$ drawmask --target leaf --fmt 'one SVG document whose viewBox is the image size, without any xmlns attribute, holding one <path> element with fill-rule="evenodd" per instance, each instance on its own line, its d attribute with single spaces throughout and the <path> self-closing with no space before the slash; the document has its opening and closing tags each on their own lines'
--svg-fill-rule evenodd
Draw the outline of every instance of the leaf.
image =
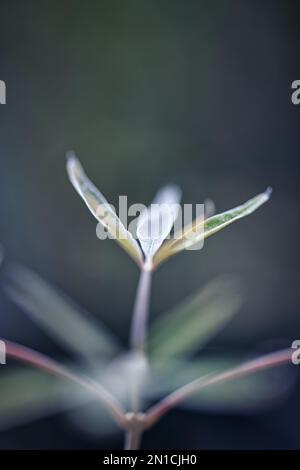
<svg viewBox="0 0 300 470">
<path fill-rule="evenodd" d="M 103 225 L 108 232 L 137 263 L 138 265 L 142 264 L 143 258 L 141 250 L 138 244 L 130 232 L 126 229 L 114 210 L 102 194 L 89 179 L 85 173 L 79 161 L 74 154 L 71 152 L 67 154 L 67 170 L 71 183 L 82 198 L 95 218 Z"/>
<path fill-rule="evenodd" d="M 143 388 L 143 384 L 148 378 L 148 362 L 142 354 L 131 351 L 120 355 L 115 359 L 103 370 L 94 370 L 92 377 L 95 383 L 99 383 L 117 399 L 125 409 L 132 411 L 135 409 L 142 409 L 144 401 Z M 93 396 L 84 392 L 86 397 L 86 403 L 82 406 L 73 410 L 69 413 L 69 417 L 76 426 L 91 434 L 101 437 L 103 435 L 113 434 L 119 430 L 107 411 L 99 401 L 95 401 Z M 82 390 L 78 390 L 78 392 L 82 395 Z"/>
<path fill-rule="evenodd" d="M 94 400 L 82 404 L 69 410 L 67 416 L 72 425 L 79 429 L 86 434 L 98 439 L 110 437 L 120 433 L 121 429 L 113 419 L 107 409 L 100 403 Z"/>
<path fill-rule="evenodd" d="M 7 372 L 2 372 L 0 376 L 0 430 L 6 429 L 26 423 L 64 410 L 74 405 L 71 392 L 74 387 L 54 377 L 48 375 L 39 371 L 18 369 Z"/>
<path fill-rule="evenodd" d="M 81 418 L 85 426 L 81 426 L 86 432 L 90 431 L 87 420 L 89 419 L 94 432 L 98 431 L 103 435 L 107 435 L 120 430 L 119 426 L 112 418 L 106 406 L 85 390 L 80 387 L 47 374 L 38 370 L 27 370 L 18 368 L 4 373 L 0 375 L 0 431 L 26 424 L 59 413 L 64 413 L 68 412 L 68 416 Z"/>
<path fill-rule="evenodd" d="M 147 411 L 146 419 L 148 426 L 155 424 L 160 418 L 173 408 L 182 404 L 197 394 L 207 389 L 213 390 L 213 388 L 232 382 L 236 380 L 274 368 L 289 364 L 291 365 L 292 354 L 290 348 L 277 351 L 245 362 L 235 367 L 230 368 L 220 372 L 213 372 L 206 376 L 201 376 L 190 382 L 178 388 L 153 406 Z"/>
<path fill-rule="evenodd" d="M 218 412 L 224 412 L 251 413 L 273 407 L 286 397 L 291 389 L 293 381 L 289 380 L 290 377 L 286 378 L 286 374 L 280 374 L 278 370 L 267 371 L 259 372 L 253 375 L 235 379 L 233 381 L 220 384 L 220 385 L 197 392 L 182 402 L 180 406 L 186 408 L 196 410 L 202 410 Z"/>
<path fill-rule="evenodd" d="M 169 185 L 160 190 L 157 194 L 151 206 L 145 209 L 140 216 L 137 223 L 137 236 L 139 240 L 146 258 L 146 259 L 151 260 L 169 234 L 177 217 L 181 195 L 181 191 L 177 186 Z"/>
<path fill-rule="evenodd" d="M 70 419 L 87 432 L 100 435 L 107 435 L 121 430 L 112 417 L 110 411 L 105 402 L 99 401 L 99 393 L 92 393 L 90 388 L 81 386 L 73 381 L 63 380 L 47 373 L 51 370 L 56 373 L 52 365 L 52 361 L 31 350 L 15 345 L 14 348 L 19 350 L 18 357 L 28 363 L 30 350 L 31 365 L 36 364 L 44 370 L 28 370 L 20 368 L 0 374 L 0 430 L 18 426 L 54 414 L 68 411 Z M 131 391 L 133 382 L 145 374 L 146 363 L 132 353 L 121 355 L 108 366 L 100 364 L 94 371 L 90 371 L 91 383 L 110 391 L 112 396 L 116 397 L 124 403 L 128 403 L 128 395 Z M 61 365 L 62 370 L 69 371 L 68 367 Z M 8 349 L 9 357 L 12 348 L 8 343 Z"/>
<path fill-rule="evenodd" d="M 265 408 L 284 398 L 290 390 L 295 381 L 294 374 L 288 374 L 286 370 L 276 369 L 265 370 L 249 376 L 238 378 L 229 382 L 222 383 L 215 387 L 210 387 L 190 396 L 180 404 L 180 406 L 196 410 L 202 410 L 245 413 L 256 411 L 260 408 Z M 146 387 L 149 399 L 157 398 L 169 393 L 200 377 L 208 377 L 211 373 L 215 374 L 227 369 L 231 368 L 237 365 L 239 361 L 237 357 L 218 357 L 214 356 L 190 361 L 171 361 L 163 369 L 153 370 L 153 377 L 154 385 Z"/>
<path fill-rule="evenodd" d="M 211 282 L 197 294 L 189 298 L 177 307 L 157 319 L 154 323 L 150 331 L 149 344 L 150 355 L 153 361 L 163 364 L 166 360 L 190 355 L 204 346 L 231 318 L 238 310 L 241 304 L 241 298 L 238 284 L 232 279 L 224 278 L 220 278 Z"/>
<path fill-rule="evenodd" d="M 109 409 L 112 416 L 121 427 L 125 427 L 126 423 L 125 411 L 116 398 L 110 393 L 98 382 L 90 378 L 74 372 L 67 366 L 58 362 L 39 352 L 20 344 L 5 340 L 6 354 L 7 356 L 55 376 L 81 387 L 86 391 L 94 396 Z"/>
<path fill-rule="evenodd" d="M 149 370 L 148 363 L 143 354 L 131 351 L 130 352 L 121 354 L 115 359 L 103 370 L 95 369 L 92 376 L 94 381 L 101 384 L 108 391 L 121 403 L 124 408 L 132 411 L 135 409 L 142 409 L 144 404 L 143 385 L 148 379 Z M 94 400 L 92 395 L 85 393 L 87 396 L 86 405 L 74 410 L 70 414 L 70 419 L 79 427 L 90 433 L 100 436 L 104 434 L 112 434 L 119 430 L 103 406 L 99 402 Z M 82 396 L 82 390 L 79 391 Z"/>
<path fill-rule="evenodd" d="M 182 236 L 180 238 L 176 237 L 165 244 L 156 256 L 154 261 L 156 266 L 169 257 L 174 254 L 185 249 L 190 249 L 195 245 L 201 242 L 208 237 L 216 233 L 232 223 L 252 213 L 269 199 L 272 191 L 271 188 L 267 188 L 267 190 L 251 199 L 243 204 L 232 209 L 213 216 L 205 220 L 201 218 L 195 221 L 183 230 Z"/>
<path fill-rule="evenodd" d="M 64 347 L 88 360 L 95 360 L 99 356 L 111 356 L 116 354 L 120 349 L 118 343 L 113 335 L 108 332 L 105 327 L 98 322 L 94 323 L 81 308 L 63 294 L 28 269 L 23 267 L 16 267 L 9 271 L 8 283 L 4 286 L 8 294 L 22 309 L 50 335 Z"/>
</svg>

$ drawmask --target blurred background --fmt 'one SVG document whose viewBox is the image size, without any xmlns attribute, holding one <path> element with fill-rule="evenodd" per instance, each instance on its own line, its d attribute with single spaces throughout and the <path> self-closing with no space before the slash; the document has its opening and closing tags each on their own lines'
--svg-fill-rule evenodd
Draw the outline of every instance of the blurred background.
<svg viewBox="0 0 300 470">
<path fill-rule="evenodd" d="M 111 202 L 117 205 L 119 195 L 127 195 L 129 203 L 149 203 L 157 189 L 165 183 L 174 182 L 182 187 L 184 203 L 201 203 L 208 197 L 213 199 L 219 212 L 245 201 L 270 185 L 274 188 L 271 200 L 253 215 L 230 227 L 206 242 L 203 251 L 181 253 L 161 267 L 154 277 L 151 316 L 155 318 L 220 274 L 237 276 L 244 287 L 244 303 L 239 313 L 207 347 L 221 354 L 234 351 L 253 354 L 288 346 L 300 336 L 299 218 L 300 212 L 299 193 L 300 107 L 291 103 L 291 82 L 300 78 L 299 51 L 299 4 L 298 0 L 274 1 L 145 1 L 13 0 L 0 0 L 0 79 L 7 83 L 7 104 L 0 106 L 0 240 L 4 250 L 3 272 L 12 263 L 25 265 L 56 285 L 113 330 L 126 347 L 138 271 L 135 265 L 113 241 L 101 241 L 96 238 L 95 221 L 69 183 L 65 169 L 65 152 L 74 149 L 91 178 Z M 225 413 L 197 413 L 176 410 L 146 434 L 143 444 L 145 448 L 234 449 L 299 448 L 300 442 L 298 427 L 300 408 L 296 389 L 288 400 L 271 410 L 247 416 Z M 120 448 L 122 436 L 102 438 L 84 433 L 61 413 L 1 432 L 0 447 L 4 449 L 81 449 Z M 68 358 L 66 352 L 45 334 L 0 289 L 0 337 L 18 341 L 60 359 Z"/>
</svg>

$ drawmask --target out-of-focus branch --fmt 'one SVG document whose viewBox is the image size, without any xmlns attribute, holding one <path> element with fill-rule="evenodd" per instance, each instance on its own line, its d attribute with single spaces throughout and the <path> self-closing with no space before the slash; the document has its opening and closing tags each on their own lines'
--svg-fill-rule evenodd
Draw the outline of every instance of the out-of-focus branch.
<svg viewBox="0 0 300 470">
<path fill-rule="evenodd" d="M 248 361 L 241 365 L 221 373 L 211 375 L 197 379 L 176 390 L 167 396 L 151 408 L 149 410 L 146 415 L 145 421 L 147 422 L 147 426 L 150 427 L 158 421 L 165 414 L 193 394 L 199 392 L 203 389 L 220 383 L 232 380 L 270 368 L 278 366 L 287 363 L 291 363 L 291 349 L 286 349 L 266 355 L 265 355 L 256 359 Z"/>
</svg>

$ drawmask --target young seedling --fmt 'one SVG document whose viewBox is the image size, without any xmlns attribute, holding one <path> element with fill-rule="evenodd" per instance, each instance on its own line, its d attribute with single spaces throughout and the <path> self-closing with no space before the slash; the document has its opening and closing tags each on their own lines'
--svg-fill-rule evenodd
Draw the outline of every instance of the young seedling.
<svg viewBox="0 0 300 470">
<path fill-rule="evenodd" d="M 102 364 L 105 371 L 99 380 L 87 365 L 87 373 L 83 376 L 72 369 L 26 347 L 7 341 L 5 354 L 80 386 L 109 410 L 116 423 L 126 433 L 125 449 L 138 449 L 144 432 L 155 424 L 170 410 L 186 403 L 193 403 L 197 407 L 203 401 L 216 403 L 219 399 L 218 394 L 224 384 L 236 383 L 236 379 L 253 376 L 258 372 L 291 362 L 291 349 L 282 350 L 226 368 L 226 363 L 199 363 L 190 357 L 195 350 L 203 346 L 239 308 L 240 302 L 239 296 L 228 280 L 220 279 L 211 284 L 198 295 L 156 321 L 149 332 L 148 323 L 152 274 L 161 263 L 180 251 L 189 249 L 234 222 L 252 213 L 268 200 L 271 193 L 270 188 L 239 206 L 225 212 L 205 218 L 198 218 L 170 237 L 177 215 L 182 192 L 176 186 L 168 186 L 160 191 L 155 199 L 155 210 L 146 209 L 138 218 L 136 231 L 137 239 L 125 227 L 110 204 L 88 178 L 74 154 L 69 154 L 67 160 L 67 171 L 71 182 L 94 216 L 116 240 L 135 262 L 141 271 L 133 311 L 130 334 L 130 352 L 120 354 L 120 347 L 104 326 L 95 330 L 85 316 L 81 317 L 77 308 L 27 269 L 19 268 L 13 270 L 6 288 L 11 297 L 43 327 L 65 346 L 80 356 L 88 364 L 96 358 L 107 356 Z M 128 386 L 130 394 L 129 402 L 124 406 L 119 385 L 111 385 L 112 379 L 121 374 Z M 255 402 L 256 396 L 245 397 L 245 391 L 240 390 L 240 399 L 235 398 L 234 406 L 242 401 Z M 153 400 L 155 396 L 164 396 L 149 408 L 144 409 L 143 402 L 147 399 Z M 270 384 L 266 380 L 263 387 L 270 393 Z M 113 362 L 110 357 L 117 357 Z"/>
</svg>

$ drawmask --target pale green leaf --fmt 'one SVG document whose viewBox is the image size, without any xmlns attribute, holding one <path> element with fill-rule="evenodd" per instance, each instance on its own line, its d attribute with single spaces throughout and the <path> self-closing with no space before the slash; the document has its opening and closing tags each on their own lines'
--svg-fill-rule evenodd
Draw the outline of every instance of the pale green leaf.
<svg viewBox="0 0 300 470">
<path fill-rule="evenodd" d="M 224 278 L 220 278 L 210 283 L 197 294 L 188 299 L 174 309 L 158 318 L 154 323 L 150 331 L 149 344 L 150 354 L 153 361 L 162 362 L 170 358 L 176 358 L 191 354 L 205 345 L 232 317 L 238 310 L 241 304 L 241 298 L 238 285 L 232 280 Z"/>
<path fill-rule="evenodd" d="M 71 391 L 74 390 L 74 386 L 47 374 L 34 370 L 16 369 L 18 370 L 1 371 L 0 380 L 0 430 L 20 425 L 64 410 L 74 405 Z"/>
<path fill-rule="evenodd" d="M 66 416 L 70 421 L 72 425 L 79 429 L 86 434 L 90 435 L 94 438 L 101 438 L 115 435 L 121 433 L 121 429 L 112 418 L 109 412 L 104 405 L 95 400 L 90 401 L 82 404 L 69 410 Z"/>
<path fill-rule="evenodd" d="M 88 392 L 65 381 L 53 376 L 38 370 L 24 369 L 20 368 L 4 372 L 0 376 L 0 431 L 20 426 L 59 413 L 68 413 L 69 417 L 77 417 L 82 419 L 82 424 L 81 428 L 86 432 L 97 431 L 102 435 L 107 435 L 120 430 L 105 405 Z M 88 418 L 92 427 L 88 428 Z"/>
<path fill-rule="evenodd" d="M 122 404 L 124 408 L 129 410 L 142 409 L 145 401 L 143 392 L 144 388 L 144 382 L 148 383 L 149 375 L 149 370 L 148 363 L 143 354 L 136 352 L 129 352 L 120 355 L 103 370 L 98 369 L 93 371 L 93 378 L 95 382 L 100 383 Z M 112 434 L 119 431 L 119 429 L 109 415 L 101 403 L 95 401 L 94 397 L 90 394 L 84 393 L 87 399 L 85 406 L 72 410 L 69 416 L 73 423 L 85 431 L 98 436 Z M 82 390 L 78 390 L 82 396 Z"/>
<path fill-rule="evenodd" d="M 295 382 L 295 375 L 290 373 L 282 367 L 261 371 L 251 375 L 237 378 L 233 380 L 209 387 L 193 394 L 180 404 L 181 407 L 190 408 L 196 410 L 222 412 L 234 412 L 245 413 L 250 412 L 273 405 L 278 401 L 286 396 Z M 192 382 L 200 377 L 206 377 L 212 374 L 218 373 L 238 365 L 242 360 L 224 355 L 224 357 L 212 357 L 187 361 L 171 361 L 162 369 L 153 370 L 152 383 L 146 389 L 149 398 L 157 398 L 166 395 L 188 383 Z"/>
<path fill-rule="evenodd" d="M 10 297 L 37 323 L 50 335 L 64 347 L 86 359 L 94 360 L 101 356 L 111 356 L 117 354 L 120 348 L 116 339 L 99 321 L 94 322 L 86 312 L 63 294 L 28 269 L 23 267 L 16 267 L 10 270 L 8 279 L 5 288 Z"/>
<path fill-rule="evenodd" d="M 242 218 L 251 214 L 269 199 L 272 191 L 270 187 L 266 191 L 258 195 L 239 206 L 219 214 L 217 214 L 205 220 L 202 218 L 196 220 L 185 229 L 180 237 L 175 236 L 173 239 L 165 243 L 161 249 L 157 254 L 155 258 L 155 264 L 157 265 L 172 255 L 185 249 L 190 249 L 197 244 L 203 242 L 203 240 L 221 230 L 232 223 Z"/>
<path fill-rule="evenodd" d="M 114 210 L 102 194 L 89 179 L 85 173 L 79 161 L 73 153 L 69 153 L 67 156 L 67 170 L 71 183 L 82 198 L 93 215 L 105 228 L 109 233 L 122 247 L 140 266 L 143 260 L 142 252 L 138 244 L 130 232 L 126 229 Z"/>
</svg>

